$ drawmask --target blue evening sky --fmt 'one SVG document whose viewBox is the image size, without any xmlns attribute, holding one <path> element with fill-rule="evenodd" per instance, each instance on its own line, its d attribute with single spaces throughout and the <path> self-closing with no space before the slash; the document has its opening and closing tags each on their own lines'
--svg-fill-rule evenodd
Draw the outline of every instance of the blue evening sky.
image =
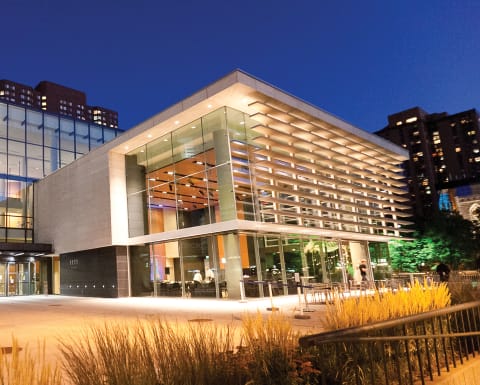
<svg viewBox="0 0 480 385">
<path fill-rule="evenodd" d="M 375 131 L 386 125 L 388 115 L 417 105 L 430 112 L 458 112 L 472 108 L 480 108 L 480 2 L 472 0 L 230 0 L 3 0 L 0 5 L 2 37 L 0 79 L 8 79 L 33 86 L 42 80 L 48 80 L 86 92 L 88 104 L 104 106 L 118 111 L 120 127 L 130 128 L 238 68 L 368 131 Z"/>
</svg>

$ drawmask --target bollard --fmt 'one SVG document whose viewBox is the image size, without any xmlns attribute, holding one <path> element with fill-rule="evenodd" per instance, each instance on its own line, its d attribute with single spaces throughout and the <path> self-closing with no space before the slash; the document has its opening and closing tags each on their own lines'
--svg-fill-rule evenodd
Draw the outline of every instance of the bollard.
<svg viewBox="0 0 480 385">
<path fill-rule="evenodd" d="M 269 295 L 270 297 L 271 307 L 267 308 L 267 311 L 277 311 L 280 309 L 278 308 L 273 306 L 273 298 L 272 287 L 271 282 L 268 282 Z"/>
<path fill-rule="evenodd" d="M 240 292 L 241 298 L 240 302 L 243 303 L 247 302 L 246 298 L 245 297 L 245 292 L 244 281 L 242 280 L 240 280 Z"/>
<path fill-rule="evenodd" d="M 305 315 L 303 311 L 303 306 L 301 296 L 301 289 L 299 284 L 297 287 L 298 300 L 299 299 L 300 314 L 296 314 L 294 317 L 294 318 L 299 319 L 310 319 L 310 317 L 309 315 Z"/>
</svg>

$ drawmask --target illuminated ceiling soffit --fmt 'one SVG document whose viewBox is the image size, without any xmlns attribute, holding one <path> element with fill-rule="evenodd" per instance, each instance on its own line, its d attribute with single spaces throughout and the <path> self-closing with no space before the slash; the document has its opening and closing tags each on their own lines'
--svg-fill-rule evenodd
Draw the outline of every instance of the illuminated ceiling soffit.
<svg viewBox="0 0 480 385">
<path fill-rule="evenodd" d="M 261 119 L 259 113 L 263 115 L 265 119 L 262 123 L 278 130 L 283 130 L 289 134 L 300 135 L 301 131 L 315 135 L 318 141 L 329 142 L 328 146 L 337 148 L 345 146 L 349 149 L 351 154 L 358 153 L 361 145 L 361 156 L 367 156 L 371 165 L 379 162 L 389 164 L 389 168 L 405 160 L 403 156 L 360 136 L 371 137 L 375 142 L 374 136 L 353 127 L 361 136 L 355 135 L 346 128 L 337 127 L 327 122 L 314 117 L 300 108 L 304 108 L 320 115 L 328 116 L 333 120 L 338 119 L 314 107 L 279 90 L 243 73 L 235 72 L 202 90 L 127 131 L 117 140 L 112 141 L 112 150 L 116 152 L 127 153 L 147 143 L 224 106 L 228 106 L 246 113 L 255 118 Z M 290 100 L 290 105 L 266 94 L 278 95 L 280 99 Z M 357 160 L 368 161 L 357 156 Z"/>
</svg>

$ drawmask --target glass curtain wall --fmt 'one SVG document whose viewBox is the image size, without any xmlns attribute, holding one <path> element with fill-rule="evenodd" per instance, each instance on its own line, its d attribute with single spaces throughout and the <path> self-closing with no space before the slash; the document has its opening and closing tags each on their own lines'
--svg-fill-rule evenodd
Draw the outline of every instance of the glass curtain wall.
<svg viewBox="0 0 480 385">
<path fill-rule="evenodd" d="M 80 157 L 87 152 L 103 143 L 105 138 L 111 138 L 118 135 L 118 130 L 108 128 L 53 115 L 39 111 L 0 102 L 0 242 L 33 242 L 33 191 L 32 183 L 48 174 Z"/>
<path fill-rule="evenodd" d="M 240 112 L 229 108 L 222 108 L 177 129 L 127 154 L 126 165 L 130 237 L 182 229 L 237 219 L 361 232 L 361 222 L 357 220 L 349 179 L 341 181 L 345 187 L 335 190 L 332 177 L 316 169 L 312 172 L 313 163 L 291 164 L 291 154 L 278 149 L 273 154 L 267 145 L 262 144 L 262 136 L 258 134 L 258 123 Z M 295 275 L 306 277 L 312 281 L 328 283 L 337 282 L 345 285 L 358 279 L 357 267 L 361 258 L 368 257 L 367 243 L 291 236 L 232 233 L 221 235 L 211 235 L 150 246 L 151 264 L 151 279 L 155 295 L 218 296 L 226 295 L 226 291 L 238 293 L 242 280 L 245 296 L 269 296 L 270 285 L 274 295 L 296 293 Z M 341 205 L 343 225 L 338 220 L 338 201 L 353 203 Z"/>
<path fill-rule="evenodd" d="M 143 235 L 236 219 L 256 220 L 252 187 L 253 183 L 250 173 L 251 149 L 248 144 L 252 138 L 251 126 L 255 123 L 242 113 L 228 108 L 221 108 L 197 120 L 179 128 L 127 154 L 127 180 L 130 236 Z"/>
<path fill-rule="evenodd" d="M 126 155 L 126 168 L 130 236 L 135 236 L 177 230 L 241 218 L 252 217 L 253 206 L 247 147 L 244 143 L 247 139 L 244 114 L 223 107 L 154 141 Z M 229 238 L 207 236 L 193 239 L 184 239 L 169 243 L 150 245 L 154 294 L 161 295 L 213 296 L 226 296 L 225 249 L 233 241 Z M 237 283 L 242 275 L 239 270 Z"/>
</svg>

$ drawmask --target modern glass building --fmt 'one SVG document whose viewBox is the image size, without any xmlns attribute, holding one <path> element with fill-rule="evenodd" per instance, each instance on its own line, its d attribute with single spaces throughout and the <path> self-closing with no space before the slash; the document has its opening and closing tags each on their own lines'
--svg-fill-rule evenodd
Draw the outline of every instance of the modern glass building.
<svg viewBox="0 0 480 385">
<path fill-rule="evenodd" d="M 39 110 L 0 101 L 0 296 L 15 295 L 28 295 L 52 290 L 52 281 L 58 279 L 59 271 L 58 257 L 56 260 L 46 256 L 52 254 L 52 245 L 34 242 L 33 218 L 34 214 L 33 193 L 33 183 L 60 168 L 79 158 L 94 148 L 114 138 L 123 131 L 52 114 Z M 66 186 L 57 186 L 61 191 Z"/>
<path fill-rule="evenodd" d="M 388 262 L 387 241 L 403 235 L 409 212 L 402 170 L 399 166 L 409 156 L 405 150 L 377 136 L 365 132 L 321 110 L 240 71 L 235 71 L 204 89 L 37 183 L 35 189 L 36 241 L 55 244 L 54 253 L 60 256 L 60 292 L 64 294 L 94 296 L 156 295 L 161 296 L 202 296 L 238 298 L 242 296 L 264 296 L 272 286 L 276 294 L 296 293 L 296 281 L 300 276 L 312 281 L 347 283 L 361 278 L 357 267 L 361 259 L 368 259 L 370 279 Z M 70 186 L 60 194 L 54 186 Z M 70 202 L 79 202 L 78 210 Z"/>
</svg>

